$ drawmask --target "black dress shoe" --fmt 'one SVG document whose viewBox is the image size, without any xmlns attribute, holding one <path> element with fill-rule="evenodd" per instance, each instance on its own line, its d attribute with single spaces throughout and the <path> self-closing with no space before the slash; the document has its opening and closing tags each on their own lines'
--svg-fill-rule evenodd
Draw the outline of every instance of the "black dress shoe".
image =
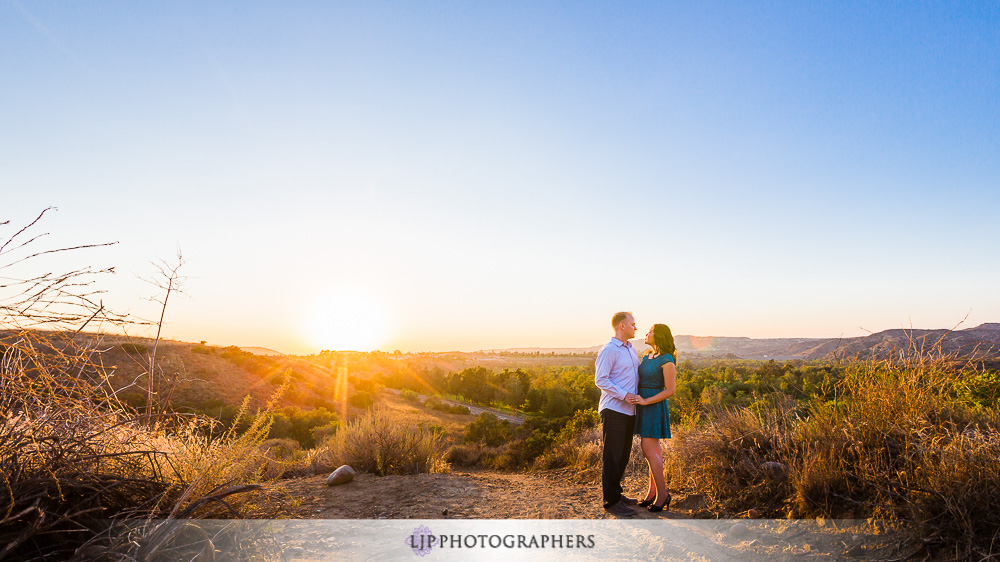
<svg viewBox="0 0 1000 562">
<path fill-rule="evenodd" d="M 604 508 L 608 512 L 618 516 L 627 517 L 633 516 L 636 514 L 636 510 L 632 508 L 627 506 L 621 501 L 611 505 Z"/>
<path fill-rule="evenodd" d="M 669 510 L 669 506 L 672 498 L 668 493 L 666 499 L 663 505 L 656 505 L 655 503 L 650 505 L 647 509 L 652 512 L 659 512 L 665 510 Z"/>
<path fill-rule="evenodd" d="M 622 504 L 629 505 L 636 505 L 640 502 L 636 499 L 631 498 L 624 496 L 622 496 L 620 500 Z"/>
</svg>

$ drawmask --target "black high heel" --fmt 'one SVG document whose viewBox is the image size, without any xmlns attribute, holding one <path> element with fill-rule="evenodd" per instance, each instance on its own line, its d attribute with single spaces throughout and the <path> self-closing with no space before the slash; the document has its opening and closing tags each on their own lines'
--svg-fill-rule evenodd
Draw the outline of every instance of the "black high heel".
<svg viewBox="0 0 1000 562">
<path fill-rule="evenodd" d="M 668 492 L 665 503 L 659 506 L 655 504 L 649 505 L 647 509 L 652 512 L 660 512 L 665 510 L 669 510 L 669 506 L 672 498 Z"/>
<path fill-rule="evenodd" d="M 652 499 L 647 499 L 642 501 L 638 503 L 638 505 L 643 507 L 647 507 L 651 505 L 655 502 L 655 497 Z"/>
</svg>

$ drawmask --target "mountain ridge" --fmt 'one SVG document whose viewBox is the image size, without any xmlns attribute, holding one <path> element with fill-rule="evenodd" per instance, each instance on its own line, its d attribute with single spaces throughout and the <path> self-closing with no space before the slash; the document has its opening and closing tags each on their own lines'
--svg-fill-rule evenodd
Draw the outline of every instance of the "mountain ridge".
<svg viewBox="0 0 1000 562">
<path fill-rule="evenodd" d="M 705 358 L 720 357 L 766 360 L 827 360 L 849 358 L 885 358 L 896 355 L 934 351 L 974 359 L 1000 359 L 1000 323 L 983 323 L 976 327 L 959 330 L 941 329 L 894 328 L 862 336 L 843 338 L 753 338 L 742 336 L 709 336 L 677 335 L 674 340 L 678 350 L 683 355 Z M 604 344 L 582 348 L 514 348 L 493 350 L 493 352 L 578 354 L 598 352 Z M 637 338 L 632 341 L 641 353 L 648 347 Z"/>
</svg>

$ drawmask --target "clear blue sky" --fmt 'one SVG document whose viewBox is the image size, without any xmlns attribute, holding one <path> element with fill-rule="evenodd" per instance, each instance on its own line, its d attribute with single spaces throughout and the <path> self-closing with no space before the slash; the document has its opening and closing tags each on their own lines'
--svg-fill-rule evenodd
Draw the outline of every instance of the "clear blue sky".
<svg viewBox="0 0 1000 562">
<path fill-rule="evenodd" d="M 290 352 L 367 347 L 414 350 L 597 345 L 610 336 L 609 316 L 620 308 L 634 311 L 641 330 L 663 321 L 680 334 L 770 337 L 857 335 L 900 326 L 951 327 L 969 313 L 965 327 L 1000 319 L 1000 261 L 1000 2 L 896 2 L 502 3 L 238 3 L 0 2 L 0 218 L 23 224 L 49 204 L 60 208 L 44 224 L 52 243 L 118 240 L 120 245 L 86 255 L 90 263 L 118 266 L 120 273 L 107 283 L 114 304 L 149 316 L 148 289 L 134 278 L 149 271 L 148 262 L 184 250 L 189 296 L 168 310 L 167 336 L 190 341 L 264 346 Z M 372 318 L 351 323 L 351 301 L 365 304 Z"/>
</svg>

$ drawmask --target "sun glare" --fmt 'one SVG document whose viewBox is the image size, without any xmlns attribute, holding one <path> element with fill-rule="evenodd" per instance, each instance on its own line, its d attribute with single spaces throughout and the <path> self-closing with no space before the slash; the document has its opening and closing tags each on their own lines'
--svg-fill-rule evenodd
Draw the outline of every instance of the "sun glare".
<svg viewBox="0 0 1000 562">
<path fill-rule="evenodd" d="M 351 288 L 338 290 L 316 300 L 305 313 L 305 331 L 310 342 L 323 349 L 367 351 L 377 349 L 387 341 L 389 333 L 386 311 L 379 301 L 369 293 L 360 289 Z"/>
</svg>

